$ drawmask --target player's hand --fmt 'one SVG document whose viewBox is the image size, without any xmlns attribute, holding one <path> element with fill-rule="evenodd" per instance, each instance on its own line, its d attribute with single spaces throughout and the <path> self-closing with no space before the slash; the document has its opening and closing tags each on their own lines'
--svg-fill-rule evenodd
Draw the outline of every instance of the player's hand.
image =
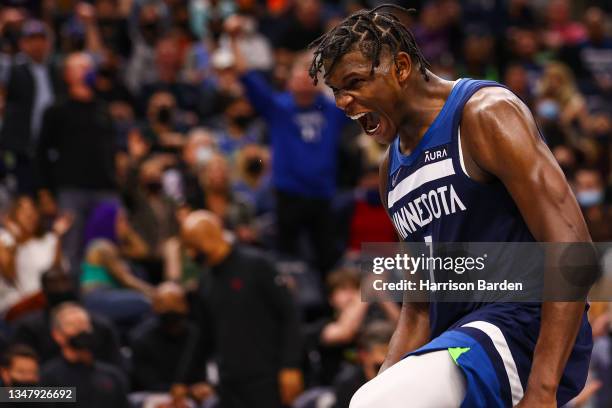
<svg viewBox="0 0 612 408">
<path fill-rule="evenodd" d="M 279 377 L 279 381 L 281 401 L 284 405 L 291 405 L 296 398 L 302 393 L 304 386 L 302 372 L 298 369 L 286 368 L 280 370 Z"/>
</svg>

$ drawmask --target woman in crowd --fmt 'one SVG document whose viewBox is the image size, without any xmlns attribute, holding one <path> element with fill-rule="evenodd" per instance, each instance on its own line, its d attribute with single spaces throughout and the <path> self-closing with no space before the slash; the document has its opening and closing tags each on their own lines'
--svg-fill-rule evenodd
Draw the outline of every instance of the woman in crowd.
<svg viewBox="0 0 612 408">
<path fill-rule="evenodd" d="M 6 318 L 11 318 L 23 312 L 40 307 L 42 303 L 37 298 L 40 293 L 40 278 L 43 272 L 60 263 L 62 259 L 61 254 L 61 238 L 70 227 L 73 219 L 68 215 L 63 215 L 57 218 L 48 232 L 41 228 L 41 217 L 35 202 L 29 196 L 22 196 L 15 199 L 7 217 L 3 222 L 4 228 L 0 229 L 0 312 L 4 313 L 13 310 Z"/>
<path fill-rule="evenodd" d="M 87 225 L 85 232 L 85 238 L 86 250 L 80 278 L 83 300 L 88 309 L 104 315 L 123 327 L 129 327 L 139 322 L 141 318 L 150 311 L 150 304 L 149 300 L 153 292 L 153 286 L 133 273 L 128 260 L 137 260 L 146 257 L 149 252 L 147 244 L 131 227 L 123 210 L 116 203 L 103 203 L 95 209 Z"/>
</svg>

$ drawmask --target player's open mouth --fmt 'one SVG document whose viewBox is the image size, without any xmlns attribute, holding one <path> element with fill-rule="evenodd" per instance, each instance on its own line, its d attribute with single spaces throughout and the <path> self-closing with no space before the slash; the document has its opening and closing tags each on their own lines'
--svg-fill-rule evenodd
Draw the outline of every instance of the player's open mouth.
<svg viewBox="0 0 612 408">
<path fill-rule="evenodd" d="M 375 112 L 363 112 L 358 114 L 350 116 L 353 120 L 358 120 L 364 130 L 368 135 L 372 135 L 378 131 L 380 127 L 381 123 L 379 114 Z"/>
</svg>

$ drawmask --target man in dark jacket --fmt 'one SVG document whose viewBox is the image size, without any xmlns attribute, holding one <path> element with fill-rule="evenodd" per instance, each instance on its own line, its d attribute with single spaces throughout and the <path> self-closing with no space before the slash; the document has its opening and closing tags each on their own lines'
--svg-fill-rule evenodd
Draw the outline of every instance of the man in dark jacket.
<svg viewBox="0 0 612 408">
<path fill-rule="evenodd" d="M 32 171 L 33 157 L 38 141 L 43 114 L 46 108 L 53 103 L 60 87 L 55 71 L 47 61 L 51 43 L 47 29 L 41 21 L 31 20 L 24 24 L 19 42 L 20 51 L 11 67 L 6 86 L 6 105 L 3 125 L 0 134 L 0 147 L 5 153 L 5 164 L 8 170 L 17 180 L 17 189 L 19 193 L 31 193 L 36 187 L 34 183 L 34 175 Z"/>
<path fill-rule="evenodd" d="M 82 244 L 82 236 L 86 220 L 92 210 L 101 202 L 118 200 L 118 196 L 115 176 L 116 132 L 106 103 L 96 96 L 89 79 L 94 72 L 94 63 L 90 56 L 84 53 L 76 52 L 67 56 L 64 68 L 64 78 L 67 85 L 68 98 L 59 101 L 45 111 L 42 124 L 38 153 L 39 176 L 43 189 L 56 192 L 59 207 L 74 214 L 74 224 L 63 240 L 64 253 L 69 260 L 72 274 L 76 274 L 83 251 Z"/>
<path fill-rule="evenodd" d="M 46 306 L 44 310 L 33 312 L 15 321 L 13 327 L 13 332 L 11 340 L 11 344 L 24 344 L 30 346 L 38 355 L 41 364 L 61 355 L 61 351 L 59 346 L 52 337 L 51 313 L 54 308 L 67 301 L 77 302 L 78 294 L 74 281 L 68 274 L 58 268 L 54 268 L 42 274 L 42 288 L 46 301 Z M 125 369 L 125 363 L 120 352 L 119 336 L 112 323 L 100 316 L 91 315 L 91 323 L 94 335 L 94 340 L 92 346 L 92 351 L 96 358 L 123 370 Z"/>
<path fill-rule="evenodd" d="M 92 408 L 125 408 L 129 406 L 127 398 L 128 384 L 126 377 L 116 367 L 97 361 L 94 356 L 91 349 L 94 338 L 91 322 L 88 314 L 82 307 L 77 304 L 67 302 L 58 307 L 54 312 L 52 319 L 53 337 L 61 349 L 61 356 L 47 362 L 41 369 L 41 386 L 60 387 L 76 387 L 76 400 L 75 407 Z M 62 407 L 64 403 L 58 403 L 57 407 Z"/>
<path fill-rule="evenodd" d="M 183 222 L 181 234 L 184 244 L 206 258 L 206 263 L 210 270 L 202 280 L 200 289 L 202 305 L 199 310 L 204 310 L 204 322 L 209 322 L 213 338 L 215 353 L 218 359 L 220 379 L 219 395 L 223 408 L 264 407 L 276 408 L 283 404 L 290 405 L 302 389 L 302 375 L 299 369 L 301 350 L 298 319 L 294 302 L 288 289 L 272 263 L 261 255 L 237 245 L 232 245 L 224 233 L 219 218 L 207 211 L 194 211 Z"/>
<path fill-rule="evenodd" d="M 206 382 L 206 349 L 200 346 L 205 343 L 201 337 L 200 330 L 194 323 L 189 320 L 189 307 L 184 289 L 178 284 L 174 282 L 164 282 L 157 287 L 153 299 L 153 306 L 156 316 L 144 322 L 131 333 L 132 367 L 132 390 L 157 391 L 175 393 L 179 387 L 183 387 L 193 399 L 200 402 L 210 396 L 213 390 Z"/>
</svg>

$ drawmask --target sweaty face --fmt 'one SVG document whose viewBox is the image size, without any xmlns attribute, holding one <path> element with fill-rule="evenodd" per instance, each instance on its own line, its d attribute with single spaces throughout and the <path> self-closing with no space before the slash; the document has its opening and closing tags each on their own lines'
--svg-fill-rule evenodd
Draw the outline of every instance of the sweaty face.
<svg viewBox="0 0 612 408">
<path fill-rule="evenodd" d="M 397 76 L 393 74 L 395 69 L 392 57 L 386 52 L 381 53 L 380 64 L 371 75 L 371 60 L 357 50 L 345 54 L 336 64 L 331 73 L 326 79 L 326 83 L 334 93 L 336 105 L 345 112 L 347 116 L 359 121 L 366 134 L 374 138 L 378 143 L 387 144 L 392 142 L 396 135 L 401 116 L 397 103 L 402 89 Z"/>
</svg>

